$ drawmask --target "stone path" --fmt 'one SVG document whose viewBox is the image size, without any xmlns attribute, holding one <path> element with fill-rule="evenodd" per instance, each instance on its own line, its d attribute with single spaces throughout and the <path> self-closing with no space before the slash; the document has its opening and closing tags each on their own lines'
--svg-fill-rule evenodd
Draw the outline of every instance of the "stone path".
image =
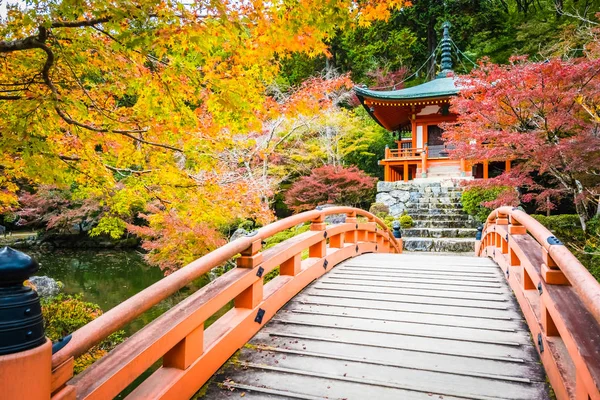
<svg viewBox="0 0 600 400">
<path fill-rule="evenodd" d="M 390 213 L 394 216 L 398 216 L 405 212 L 413 218 L 415 224 L 413 228 L 403 230 L 404 248 L 407 251 L 446 252 L 473 252 L 474 248 L 477 223 L 462 210 L 460 199 L 462 190 L 458 180 L 443 180 L 423 179 L 407 182 L 379 182 L 376 201 L 387 205 L 390 209 Z"/>
</svg>

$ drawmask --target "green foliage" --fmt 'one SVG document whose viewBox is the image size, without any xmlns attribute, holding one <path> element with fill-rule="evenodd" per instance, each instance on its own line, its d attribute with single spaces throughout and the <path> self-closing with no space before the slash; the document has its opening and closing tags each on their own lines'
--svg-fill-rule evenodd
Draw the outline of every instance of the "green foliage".
<svg viewBox="0 0 600 400">
<path fill-rule="evenodd" d="M 295 236 L 310 230 L 310 222 L 302 225 L 292 228 L 286 230 L 278 233 L 272 236 L 265 241 L 263 248 L 267 249 L 294 237 Z M 264 276 L 263 282 L 266 284 L 280 274 L 279 266 L 273 270 Z"/>
<path fill-rule="evenodd" d="M 414 222 L 412 217 L 411 216 L 407 214 L 402 214 L 399 219 L 401 226 L 401 228 L 406 229 L 412 228 L 414 226 Z"/>
<path fill-rule="evenodd" d="M 578 214 L 567 214 L 547 216 L 535 214 L 531 216 L 552 232 L 562 241 L 566 243 L 580 243 L 585 241 L 585 234 L 581 228 L 580 220 Z"/>
<path fill-rule="evenodd" d="M 310 230 L 310 222 L 296 227 L 285 230 L 276 234 L 265 240 L 264 249 L 267 249 L 272 247 L 299 234 L 306 232 Z"/>
<path fill-rule="evenodd" d="M 371 118 L 363 107 L 358 107 L 351 113 L 354 128 L 348 131 L 347 135 L 340 141 L 340 147 L 345 165 L 354 165 L 363 171 L 370 175 L 383 179 L 383 168 L 378 165 L 378 161 L 384 153 L 386 145 L 391 148 L 395 146 L 395 140 L 392 133 L 386 130 L 380 126 Z"/>
<path fill-rule="evenodd" d="M 596 279 L 600 281 L 600 218 L 597 216 L 591 219 L 587 223 L 587 232 L 582 231 L 580 220 L 578 214 L 564 214 L 551 216 L 537 215 L 531 215 L 535 219 L 548 229 L 567 246 Z"/>
<path fill-rule="evenodd" d="M 90 232 L 90 236 L 94 237 L 103 234 L 111 235 L 109 236 L 114 239 L 119 239 L 124 233 L 126 228 L 126 224 L 121 218 L 115 217 L 106 216 L 101 218 L 97 226 L 93 228 Z"/>
<path fill-rule="evenodd" d="M 369 212 L 381 218 L 385 218 L 389 213 L 389 207 L 386 205 L 382 203 L 372 203 L 369 209 Z"/>
<path fill-rule="evenodd" d="M 399 217 L 394 217 L 390 215 L 387 216 L 383 218 L 383 222 L 385 223 L 388 228 L 392 229 L 393 227 L 393 223 L 397 221 L 399 222 L 402 229 L 409 229 L 413 227 L 414 225 L 414 221 L 412 217 L 405 212 Z"/>
<path fill-rule="evenodd" d="M 41 300 L 44 322 L 45 334 L 50 340 L 55 341 L 72 333 L 96 318 L 102 314 L 101 308 L 95 304 L 83 301 L 81 295 L 70 296 L 70 295 L 59 294 L 58 296 Z M 74 368 L 75 374 L 79 373 L 119 344 L 124 341 L 124 331 L 117 331 L 84 354 L 76 359 Z"/>
<path fill-rule="evenodd" d="M 475 217 L 479 222 L 484 222 L 487 218 L 492 209 L 484 206 L 483 203 L 493 201 L 504 191 L 508 189 L 504 187 L 485 188 L 479 187 L 472 187 L 464 190 L 462 194 L 461 201 L 464 211 L 470 215 Z"/>
</svg>

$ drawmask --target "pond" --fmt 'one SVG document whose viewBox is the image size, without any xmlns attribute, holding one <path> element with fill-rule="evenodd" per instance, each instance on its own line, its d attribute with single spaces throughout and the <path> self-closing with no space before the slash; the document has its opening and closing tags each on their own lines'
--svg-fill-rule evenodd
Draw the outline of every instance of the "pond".
<svg viewBox="0 0 600 400">
<path fill-rule="evenodd" d="M 135 251 L 104 251 L 59 250 L 50 252 L 27 252 L 39 262 L 40 268 L 36 275 L 43 275 L 48 276 L 63 283 L 62 292 L 66 294 L 83 294 L 83 300 L 98 304 L 104 312 L 110 309 L 163 278 L 163 272 L 157 267 L 148 265 L 141 254 Z M 182 300 L 211 281 L 206 275 L 191 283 L 167 299 L 156 305 L 126 327 L 125 332 L 129 336 Z"/>
</svg>

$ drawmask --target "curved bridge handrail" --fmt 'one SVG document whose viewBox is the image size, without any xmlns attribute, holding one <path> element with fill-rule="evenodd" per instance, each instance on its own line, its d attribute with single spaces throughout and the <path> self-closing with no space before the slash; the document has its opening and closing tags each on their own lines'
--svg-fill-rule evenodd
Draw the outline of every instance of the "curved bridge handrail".
<svg viewBox="0 0 600 400">
<path fill-rule="evenodd" d="M 591 399 L 600 400 L 600 284 L 562 243 L 551 232 L 535 219 L 519 209 L 505 206 L 492 211 L 476 244 L 476 255 L 491 257 L 500 267 L 513 291 L 523 313 L 550 382 L 558 399 Z"/>
<path fill-rule="evenodd" d="M 491 212 L 486 221 L 486 228 L 488 223 L 495 223 L 498 219 L 509 218 L 512 225 L 518 224 L 523 226 L 537 241 L 545 250 L 551 259 L 566 277 L 583 302 L 590 313 L 600 322 L 600 284 L 569 250 L 557 240 L 555 236 L 549 230 L 536 220 L 525 212 L 515 208 L 507 206 L 503 206 Z"/>
<path fill-rule="evenodd" d="M 189 283 L 249 248 L 255 243 L 266 239 L 275 234 L 303 223 L 322 219 L 326 216 L 334 214 L 344 214 L 348 215 L 347 222 L 356 223 L 356 215 L 365 217 L 379 225 L 388 235 L 389 240 L 396 252 L 401 252 L 401 246 L 393 236 L 383 221 L 367 211 L 351 207 L 329 207 L 324 209 L 304 212 L 275 222 L 259 229 L 255 234 L 239 238 L 215 250 L 162 279 L 113 308 L 73 333 L 70 341 L 52 357 L 52 367 L 56 368 L 70 358 L 80 356 L 92 347 L 123 327 L 146 311 L 182 288 Z"/>
</svg>

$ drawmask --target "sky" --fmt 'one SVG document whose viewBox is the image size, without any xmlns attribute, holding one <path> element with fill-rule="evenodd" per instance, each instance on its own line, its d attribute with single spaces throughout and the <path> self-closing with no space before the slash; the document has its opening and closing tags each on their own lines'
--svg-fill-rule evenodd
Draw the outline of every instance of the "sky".
<svg viewBox="0 0 600 400">
<path fill-rule="evenodd" d="M 18 3 L 16 4 L 21 4 L 25 2 L 22 0 L 0 0 L 0 18 L 4 19 L 6 15 L 6 4 L 8 3 L 13 4 Z"/>
</svg>

